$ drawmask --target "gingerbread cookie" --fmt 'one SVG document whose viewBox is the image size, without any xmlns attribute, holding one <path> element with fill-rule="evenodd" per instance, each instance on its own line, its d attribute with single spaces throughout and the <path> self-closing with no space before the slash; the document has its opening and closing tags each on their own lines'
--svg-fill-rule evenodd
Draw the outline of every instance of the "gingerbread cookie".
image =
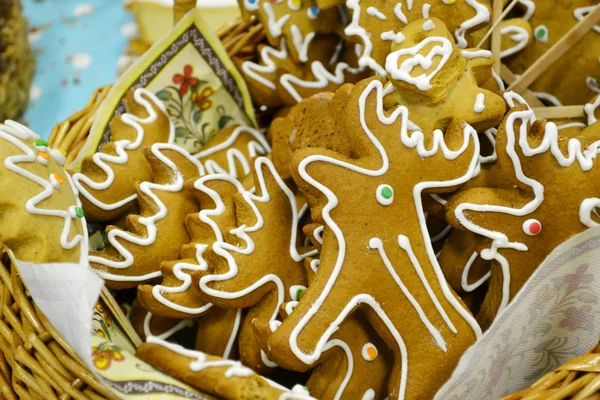
<svg viewBox="0 0 600 400">
<path fill-rule="evenodd" d="M 283 105 L 292 106 L 306 98 L 327 91 L 334 91 L 345 83 L 353 83 L 367 77 L 369 73 L 367 69 L 359 67 L 354 44 L 349 44 L 335 36 L 330 35 L 315 39 L 312 43 L 309 54 L 315 54 L 310 62 L 304 63 L 298 63 L 290 58 L 284 41 L 278 49 L 268 46 L 262 47 L 258 53 L 259 57 L 258 61 L 248 60 L 242 62 L 240 68 L 248 84 L 249 90 L 256 105 L 271 108 L 275 108 Z M 333 56 L 330 52 L 334 49 Z"/>
<path fill-rule="evenodd" d="M 292 391 L 258 375 L 237 361 L 226 360 L 197 351 L 186 349 L 179 345 L 167 342 L 159 338 L 150 336 L 148 341 L 137 348 L 136 356 L 160 371 L 212 395 L 229 400 L 238 400 L 255 399 L 260 400 L 279 399 L 283 400 L 288 399 L 309 400 L 314 399 L 301 387 L 295 387 Z"/>
<path fill-rule="evenodd" d="M 434 17 L 443 21 L 456 39 L 460 48 L 466 48 L 469 44 L 466 35 L 487 25 L 490 20 L 490 0 L 438 0 L 416 1 L 411 0 L 403 1 L 369 0 L 348 0 L 346 4 L 351 14 L 351 22 L 345 29 L 345 33 L 350 40 L 360 43 L 362 51 L 359 61 L 359 66 L 368 67 L 380 75 L 386 76 L 386 58 L 390 52 L 390 47 L 404 40 L 403 28 L 408 24 L 418 19 Z"/>
<path fill-rule="evenodd" d="M 266 356 L 252 331 L 252 322 L 255 321 L 270 325 L 272 330 L 276 329 L 279 306 L 290 299 L 290 292 L 294 286 L 307 285 L 301 261 L 307 256 L 314 253 L 302 253 L 297 249 L 297 244 L 299 214 L 295 196 L 278 175 L 271 161 L 264 156 L 254 161 L 254 170 L 256 193 L 247 191 L 234 197 L 235 202 L 236 224 L 224 232 L 224 240 L 215 242 L 205 253 L 209 273 L 204 273 L 199 284 L 200 295 L 216 305 L 233 308 L 250 308 L 242 325 L 240 335 L 240 354 L 243 362 L 255 370 L 262 370 L 276 366 Z"/>
<path fill-rule="evenodd" d="M 73 174 L 73 181 L 80 194 L 87 219 L 91 221 L 110 221 L 115 220 L 131 211 L 135 206 L 136 194 L 135 183 L 139 181 L 149 181 L 152 177 L 152 170 L 143 154 L 143 149 L 155 143 L 171 143 L 174 137 L 174 130 L 163 103 L 150 92 L 142 87 L 126 94 L 124 101 L 127 113 L 113 118 L 110 125 L 111 141 L 107 143 L 95 154 L 84 159 L 80 173 Z"/>
<path fill-rule="evenodd" d="M 26 127 L 9 120 L 0 125 L 0 159 L 2 167 L 0 171 L 0 179 L 5 189 L 0 197 L 0 209 L 2 209 L 0 220 L 0 241 L 12 251 L 18 260 L 36 263 L 68 262 L 77 263 L 87 256 L 87 233 L 83 211 L 69 176 L 62 167 L 66 156 L 58 150 L 50 148 L 47 142 L 40 140 L 39 136 Z"/>
<path fill-rule="evenodd" d="M 434 18 L 418 20 L 407 25 L 402 31 L 402 42 L 392 45 L 392 52 L 387 58 L 386 69 L 395 91 L 390 87 L 385 97 L 385 104 L 388 109 L 398 104 L 407 107 L 410 112 L 411 129 L 429 133 L 437 129 L 444 130 L 449 122 L 453 119 L 463 120 L 479 131 L 484 131 L 497 125 L 503 118 L 506 106 L 501 96 L 482 87 L 492 76 L 492 66 L 494 61 L 489 51 L 477 49 L 460 50 L 455 44 L 450 32 L 441 20 Z"/>
<path fill-rule="evenodd" d="M 186 183 L 186 188 L 196 199 L 202 211 L 185 216 L 185 226 L 190 238 L 190 243 L 182 246 L 179 260 L 162 262 L 161 269 L 163 280 L 160 285 L 139 285 L 138 290 L 138 299 L 145 308 L 155 314 L 172 318 L 192 318 L 200 316 L 207 312 L 213 305 L 205 301 L 192 286 L 198 286 L 197 277 L 193 276 L 192 272 L 208 270 L 208 266 L 204 258 L 204 253 L 215 241 L 222 240 L 223 236 L 222 231 L 229 227 L 234 226 L 236 221 L 233 194 L 245 191 L 244 186 L 233 177 L 216 174 L 203 176 L 196 181 Z"/>
<path fill-rule="evenodd" d="M 599 225 L 594 210 L 598 203 L 596 190 L 592 182 L 598 179 L 595 158 L 600 141 L 600 124 L 592 125 L 573 138 L 564 136 L 553 123 L 535 120 L 535 114 L 525 105 L 514 107 L 499 127 L 497 138 L 498 162 L 504 170 L 512 170 L 512 188 L 474 188 L 459 193 L 449 201 L 447 217 L 450 223 L 457 228 L 467 229 L 487 239 L 478 251 L 481 257 L 492 261 L 490 287 L 477 317 L 483 327 L 489 326 L 497 313 L 501 311 L 516 294 L 539 265 L 554 248 L 572 236 L 590 227 Z"/>
<path fill-rule="evenodd" d="M 283 179 L 288 179 L 292 176 L 289 168 L 292 152 L 297 149 L 304 147 L 316 147 L 327 148 L 346 155 L 350 155 L 350 142 L 344 135 L 332 134 L 335 128 L 336 116 L 330 110 L 337 107 L 331 103 L 333 97 L 332 93 L 323 93 L 304 100 L 294 107 L 290 111 L 285 117 L 275 119 L 270 126 L 269 133 L 272 139 L 272 160 L 278 172 Z M 339 94 L 336 99 L 342 99 Z"/>
<path fill-rule="evenodd" d="M 255 157 L 268 154 L 271 150 L 269 144 L 261 133 L 252 128 L 248 127 L 239 126 L 237 127 L 232 127 L 220 132 L 216 135 L 204 146 L 200 152 L 193 156 L 205 166 L 207 174 L 213 174 L 226 173 L 236 178 L 242 178 L 250 173 L 250 160 Z"/>
<path fill-rule="evenodd" d="M 553 105 L 582 105 L 599 91 L 598 84 L 600 77 L 600 70 L 598 66 L 598 59 L 600 55 L 600 26 L 596 26 L 571 46 L 567 52 L 552 64 L 530 87 L 537 96 Z M 520 4 L 524 14 L 523 18 L 527 20 L 532 28 L 534 40 L 519 52 L 507 58 L 503 61 L 514 74 L 522 74 L 553 46 L 597 5 L 597 0 L 574 0 L 567 2 L 541 1 L 527 1 Z"/>
<path fill-rule="evenodd" d="M 344 322 L 333 336 L 329 346 L 330 350 L 326 352 L 313 370 L 307 382 L 307 387 L 312 396 L 321 399 L 353 399 L 362 394 L 362 398 L 384 398 L 387 392 L 387 384 L 393 361 L 390 351 L 377 335 L 366 319 L 359 312 Z M 294 310 L 306 288 L 300 286 L 293 295 L 291 301 L 281 306 L 281 313 L 284 319 Z M 309 282 L 309 286 L 317 271 L 319 260 L 308 257 L 304 262 Z M 256 330 L 267 339 L 270 332 L 268 328 L 263 327 Z"/>
<path fill-rule="evenodd" d="M 375 78 L 359 82 L 348 95 L 343 116 L 337 121 L 352 141 L 352 159 L 325 149 L 303 148 L 294 153 L 292 167 L 294 179 L 308 197 L 313 219 L 326 224 L 318 272 L 293 312 L 271 336 L 268 342 L 271 355 L 280 366 L 300 370 L 319 359 L 336 329 L 360 305 L 369 321 L 394 354 L 394 363 L 389 384 L 389 397 L 412 398 L 431 398 L 450 374 L 464 350 L 472 344 L 481 332 L 477 323 L 447 284 L 433 253 L 421 201 L 421 193 L 451 191 L 472 176 L 478 163 L 479 150 L 476 131 L 463 122 L 451 121 L 445 133 L 439 132 L 427 141 L 420 132 L 411 132 L 410 114 L 405 107 L 385 108 L 383 99 L 386 93 L 382 80 Z"/>
<path fill-rule="evenodd" d="M 319 36 L 333 33 L 341 28 L 341 16 L 338 8 L 319 9 L 314 0 L 292 0 L 286 1 L 254 0 L 239 0 L 241 8 L 245 16 L 255 15 L 263 26 L 268 40 L 271 46 L 279 46 L 282 42 L 287 47 L 292 58 L 296 62 L 306 63 L 312 61 L 309 57 L 308 52 L 313 40 Z"/>
<path fill-rule="evenodd" d="M 186 151 L 170 144 L 155 144 L 143 151 L 152 170 L 153 180 L 136 184 L 137 199 L 140 209 L 140 215 L 128 215 L 127 220 L 127 230 L 109 226 L 107 230 L 108 242 L 106 248 L 101 251 L 91 253 L 88 258 L 92 266 L 107 282 L 107 286 L 117 289 L 135 287 L 137 284 L 162 275 L 159 269 L 161 261 L 177 259 L 181 245 L 189 242 L 189 236 L 184 227 L 184 217 L 198 208 L 191 194 L 183 190 L 184 181 L 203 174 L 203 168 L 197 160 L 189 155 Z"/>
</svg>

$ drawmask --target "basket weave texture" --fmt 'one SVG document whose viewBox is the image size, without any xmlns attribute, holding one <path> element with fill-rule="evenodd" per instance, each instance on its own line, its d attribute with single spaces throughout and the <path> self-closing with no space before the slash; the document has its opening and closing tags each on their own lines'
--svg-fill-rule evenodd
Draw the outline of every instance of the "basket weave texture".
<svg viewBox="0 0 600 400">
<path fill-rule="evenodd" d="M 9 400 L 18 399 L 79 399 L 84 400 L 117 399 L 87 368 L 61 336 L 52 326 L 32 300 L 22 282 L 16 262 L 7 248 L 0 244 L 0 387 L 1 397 Z"/>
</svg>

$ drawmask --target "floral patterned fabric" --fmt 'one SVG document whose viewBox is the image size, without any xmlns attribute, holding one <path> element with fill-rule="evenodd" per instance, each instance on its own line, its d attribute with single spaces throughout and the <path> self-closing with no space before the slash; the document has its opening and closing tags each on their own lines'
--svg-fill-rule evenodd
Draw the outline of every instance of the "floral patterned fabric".
<svg viewBox="0 0 600 400">
<path fill-rule="evenodd" d="M 557 248 L 546 260 L 509 306 L 497 319 L 482 339 L 465 353 L 452 377 L 436 396 L 436 400 L 496 399 L 530 386 L 545 374 L 555 369 L 570 359 L 583 354 L 598 342 L 600 335 L 600 228 L 594 228 L 574 237 Z"/>
</svg>

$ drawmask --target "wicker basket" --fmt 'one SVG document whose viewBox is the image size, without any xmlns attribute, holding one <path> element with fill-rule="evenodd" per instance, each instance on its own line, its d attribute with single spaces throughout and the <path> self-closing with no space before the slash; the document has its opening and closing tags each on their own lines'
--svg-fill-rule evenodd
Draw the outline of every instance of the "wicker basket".
<svg viewBox="0 0 600 400">
<path fill-rule="evenodd" d="M 591 399 L 600 400 L 600 343 L 583 356 L 570 360 L 554 371 L 544 376 L 529 388 L 505 397 L 500 400 L 555 400 L 570 399 L 574 400 Z"/>
<path fill-rule="evenodd" d="M 88 399 L 92 400 L 103 399 L 117 399 L 87 368 L 61 336 L 52 326 L 32 301 L 20 277 L 17 264 L 11 254 L 5 246 L 0 245 L 0 296 L 2 309 L 0 319 L 0 392 L 4 399 Z"/>
<path fill-rule="evenodd" d="M 25 295 L 16 269 L 5 254 L 1 264 L 0 275 L 2 279 L 3 307 L 3 318 L 0 324 L 0 348 L 5 357 L 0 362 L 0 389 L 7 398 L 15 398 L 15 392 L 25 398 L 67 398 L 96 399 L 113 397 L 85 367 L 56 331 L 49 324 Z M 530 388 L 505 397 L 501 400 L 566 399 L 600 399 L 600 343 L 585 355 L 569 361 L 555 371 L 546 375 Z M 100 105 L 110 90 L 110 85 L 98 89 L 93 93 L 86 106 L 61 123 L 55 126 L 50 135 L 50 146 L 63 149 L 68 152 L 67 164 L 76 158 L 86 142 L 93 121 Z M 260 44 L 266 41 L 264 28 L 254 19 L 249 22 L 239 19 L 220 29 L 217 33 L 231 59 L 242 61 L 255 58 Z M 548 107 L 549 118 L 556 113 L 565 118 L 578 117 L 583 106 L 562 107 L 564 108 Z M 20 310 L 24 310 L 26 316 L 19 321 Z M 505 79 L 512 85 L 517 78 Z M 526 84 L 522 93 L 529 94 Z M 513 0 L 510 7 L 514 6 L 517 0 Z M 503 0 L 494 0 L 495 5 Z M 62 389 L 68 387 L 72 393 Z M 52 371 L 52 378 L 46 371 Z"/>
</svg>

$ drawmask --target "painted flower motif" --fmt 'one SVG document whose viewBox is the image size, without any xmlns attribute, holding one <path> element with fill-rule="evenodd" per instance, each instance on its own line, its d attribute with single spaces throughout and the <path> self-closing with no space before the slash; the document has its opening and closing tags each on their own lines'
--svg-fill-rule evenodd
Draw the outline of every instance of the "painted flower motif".
<svg viewBox="0 0 600 400">
<path fill-rule="evenodd" d="M 211 87 L 207 87 L 200 92 L 198 91 L 193 91 L 191 98 L 193 102 L 197 104 L 200 110 L 205 110 L 209 109 L 212 105 L 212 101 L 207 99 L 215 93 L 215 90 Z"/>
<path fill-rule="evenodd" d="M 587 328 L 593 321 L 593 316 L 591 313 L 592 308 L 589 304 L 578 308 L 573 306 L 568 308 L 565 313 L 565 317 L 560 323 L 560 327 L 568 329 L 570 331 L 574 331 Z"/>
<path fill-rule="evenodd" d="M 571 293 L 578 289 L 580 285 L 584 284 L 588 284 L 592 282 L 594 278 L 593 274 L 586 273 L 589 267 L 588 265 L 580 265 L 576 271 L 563 277 L 563 281 L 566 286 L 567 293 Z"/>
<path fill-rule="evenodd" d="M 193 87 L 199 83 L 199 79 L 192 76 L 193 72 L 193 67 L 188 64 L 184 66 L 183 74 L 175 74 L 172 79 L 174 83 L 179 85 L 179 94 L 184 95 L 189 91 L 190 87 Z"/>
<path fill-rule="evenodd" d="M 117 346 L 107 343 L 103 343 L 98 346 L 92 346 L 92 354 L 93 360 L 95 367 L 101 370 L 107 370 L 111 365 L 112 361 L 118 362 L 122 362 L 125 358 L 121 352 L 121 349 Z"/>
<path fill-rule="evenodd" d="M 111 317 L 109 312 L 107 308 L 103 303 L 99 302 L 97 302 L 95 306 L 95 311 L 100 315 L 107 327 L 111 327 Z"/>
<path fill-rule="evenodd" d="M 99 328 L 94 330 L 97 335 L 102 337 L 106 337 L 106 335 L 104 331 L 101 329 Z"/>
</svg>

